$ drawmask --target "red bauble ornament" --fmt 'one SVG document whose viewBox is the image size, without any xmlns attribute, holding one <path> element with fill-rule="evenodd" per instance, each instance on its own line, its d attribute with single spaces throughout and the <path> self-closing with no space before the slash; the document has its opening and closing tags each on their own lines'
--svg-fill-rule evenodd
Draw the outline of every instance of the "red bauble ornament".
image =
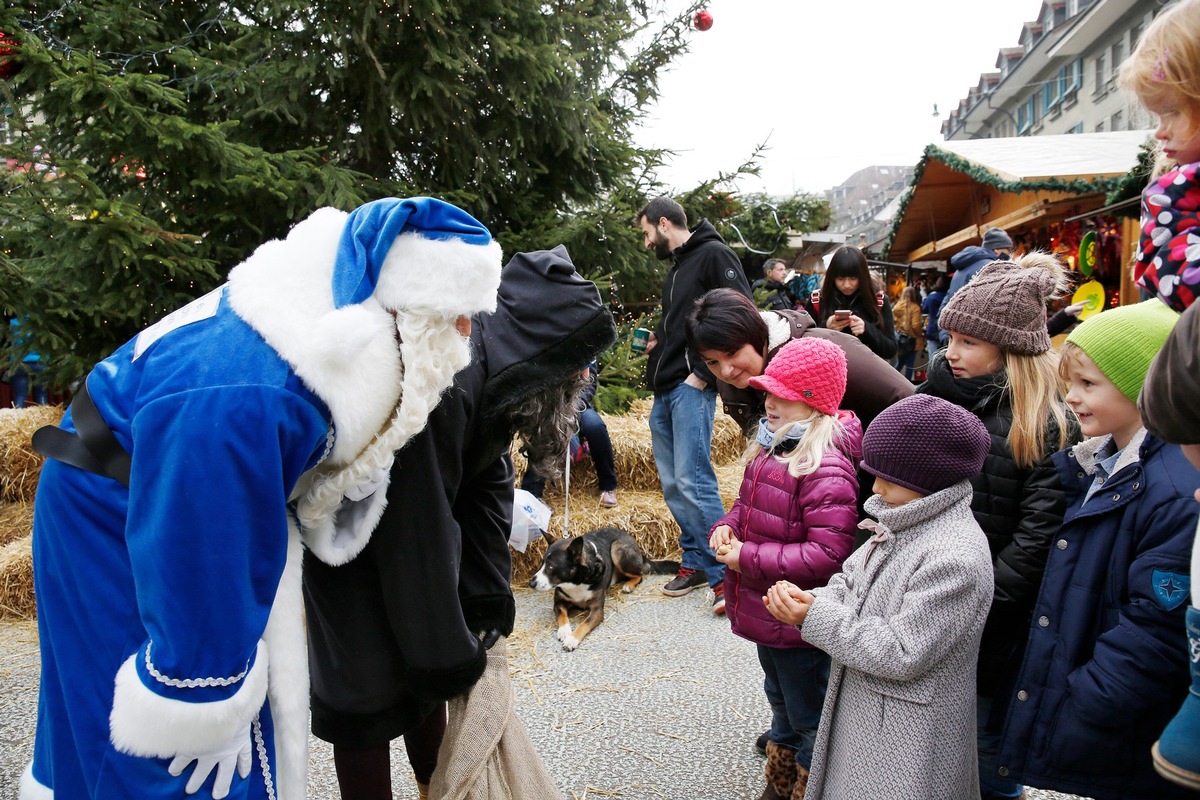
<svg viewBox="0 0 1200 800">
<path fill-rule="evenodd" d="M 709 30 L 713 24 L 713 16 L 708 10 L 700 10 L 694 15 L 693 24 L 696 29 L 703 32 Z"/>
<path fill-rule="evenodd" d="M 21 65 L 16 57 L 19 49 L 16 41 L 6 32 L 0 30 L 0 80 L 11 78 L 20 71 Z"/>
</svg>

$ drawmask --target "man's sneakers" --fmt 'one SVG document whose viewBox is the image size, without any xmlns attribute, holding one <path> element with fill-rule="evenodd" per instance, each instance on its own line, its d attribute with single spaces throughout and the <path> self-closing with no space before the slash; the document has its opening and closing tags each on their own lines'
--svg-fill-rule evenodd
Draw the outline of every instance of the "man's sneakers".
<svg viewBox="0 0 1200 800">
<path fill-rule="evenodd" d="M 662 587 L 662 594 L 672 597 L 678 597 L 688 594 L 694 589 L 707 585 L 707 578 L 704 572 L 680 566 L 677 576 Z"/>
<path fill-rule="evenodd" d="M 724 584 L 722 583 L 713 587 L 714 598 L 712 606 L 712 613 L 715 615 L 724 615 L 726 610 L 726 602 L 724 592 Z"/>
<path fill-rule="evenodd" d="M 607 508 L 612 508 L 618 506 L 618 501 L 615 490 L 608 490 L 600 492 L 600 506 Z"/>
</svg>

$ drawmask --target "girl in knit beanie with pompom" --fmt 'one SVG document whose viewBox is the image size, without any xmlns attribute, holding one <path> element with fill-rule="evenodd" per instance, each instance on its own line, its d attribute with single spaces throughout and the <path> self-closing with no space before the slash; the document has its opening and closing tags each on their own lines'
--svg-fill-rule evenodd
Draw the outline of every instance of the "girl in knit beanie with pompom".
<svg viewBox="0 0 1200 800">
<path fill-rule="evenodd" d="M 1011 261 L 997 261 L 986 266 L 942 308 L 938 324 L 949 335 L 949 344 L 929 366 L 928 380 L 916 390 L 951 401 L 978 416 L 991 434 L 991 446 L 983 471 L 972 479 L 974 494 L 971 508 L 988 538 L 993 559 L 995 596 L 981 645 L 978 678 L 978 711 L 981 788 L 985 797 L 1014 798 L 1021 794 L 1021 785 L 997 774 L 994 761 L 1008 703 L 1011 680 L 1020 663 L 1020 653 L 1043 572 L 1049 544 L 1061 522 L 1067 504 L 1050 457 L 1077 437 L 1065 411 L 1057 370 L 1057 361 L 1046 327 L 1046 303 L 1066 292 L 1067 282 L 1056 258 L 1034 251 Z"/>
<path fill-rule="evenodd" d="M 767 589 L 778 580 L 788 580 L 806 589 L 825 585 L 851 552 L 858 520 L 856 463 L 861 453 L 862 428 L 855 414 L 837 409 L 845 392 L 847 369 L 844 351 L 825 339 L 804 338 L 791 341 L 776 354 L 762 375 L 750 379 L 750 386 L 766 392 L 766 414 L 746 454 L 747 465 L 737 501 L 709 534 L 715 557 L 727 567 L 723 589 L 733 632 L 755 643 L 765 675 L 764 686 L 772 712 L 763 800 L 803 798 L 829 672 L 829 656 L 805 642 L 796 627 L 777 621 L 761 603 Z"/>
</svg>

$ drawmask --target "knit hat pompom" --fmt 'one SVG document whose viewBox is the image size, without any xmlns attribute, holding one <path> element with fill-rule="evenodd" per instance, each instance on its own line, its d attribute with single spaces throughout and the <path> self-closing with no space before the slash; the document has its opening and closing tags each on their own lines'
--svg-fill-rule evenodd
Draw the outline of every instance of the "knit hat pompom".
<svg viewBox="0 0 1200 800">
<path fill-rule="evenodd" d="M 941 311 L 938 322 L 941 328 L 990 343 L 1005 351 L 1030 355 L 1044 353 L 1050 349 L 1051 343 L 1046 327 L 1047 302 L 1061 296 L 1068 287 L 1061 264 L 1050 254 L 1034 251 L 1010 261 L 994 261 L 982 268 L 967 285 L 957 291 Z"/>
<path fill-rule="evenodd" d="M 916 394 L 899 401 L 886 409 L 871 422 L 862 440 L 862 469 L 892 483 L 926 495 L 935 493 L 980 473 L 990 446 L 990 435 L 980 419 L 960 406 L 932 395 Z"/>
<path fill-rule="evenodd" d="M 1128 398 L 1136 403 L 1151 363 L 1160 350 L 1181 316 L 1156 298 L 1152 298 L 1143 302 L 1104 311 L 1084 321 L 1067 337 L 1067 342 L 1079 347 L 1105 376 Z"/>
<path fill-rule="evenodd" d="M 844 395 L 847 379 L 847 363 L 844 351 L 832 342 L 816 338 L 802 338 L 792 340 L 779 350 L 769 363 L 763 375 L 751 378 L 748 383 L 753 387 L 770 393 L 786 400 L 799 401 L 826 414 L 835 414 Z"/>
</svg>

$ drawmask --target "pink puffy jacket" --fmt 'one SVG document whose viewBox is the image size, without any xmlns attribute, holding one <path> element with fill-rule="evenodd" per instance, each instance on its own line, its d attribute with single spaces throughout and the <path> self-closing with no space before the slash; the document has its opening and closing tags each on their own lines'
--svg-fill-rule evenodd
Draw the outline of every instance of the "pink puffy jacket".
<svg viewBox="0 0 1200 800">
<path fill-rule="evenodd" d="M 767 610 L 762 599 L 768 588 L 778 580 L 788 580 L 807 590 L 825 585 L 851 553 L 858 521 L 856 465 L 861 457 L 862 426 L 854 413 L 842 409 L 837 416 L 844 429 L 815 472 L 798 478 L 792 476 L 778 459 L 761 453 L 747 466 L 736 502 L 727 514 L 713 526 L 728 525 L 743 544 L 739 560 L 741 571 L 726 569 L 725 580 L 726 610 L 734 633 L 756 643 L 772 647 L 807 647 L 797 627 L 778 622 Z"/>
</svg>

